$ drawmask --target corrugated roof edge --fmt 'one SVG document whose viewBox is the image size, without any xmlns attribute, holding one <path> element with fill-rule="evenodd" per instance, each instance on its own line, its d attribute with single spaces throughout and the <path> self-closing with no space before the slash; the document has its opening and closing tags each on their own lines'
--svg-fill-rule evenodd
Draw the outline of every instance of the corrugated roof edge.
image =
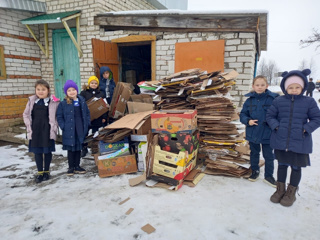
<svg viewBox="0 0 320 240">
<path fill-rule="evenodd" d="M 32 12 L 45 13 L 46 11 L 46 4 L 47 3 L 43 2 L 28 0 L 1 0 L 0 3 L 0 8 L 10 9 L 15 10 L 27 11 Z"/>
</svg>

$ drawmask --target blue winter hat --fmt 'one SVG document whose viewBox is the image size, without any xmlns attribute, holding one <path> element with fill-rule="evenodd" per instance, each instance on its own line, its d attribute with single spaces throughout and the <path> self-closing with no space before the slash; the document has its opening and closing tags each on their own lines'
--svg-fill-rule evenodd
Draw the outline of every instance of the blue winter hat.
<svg viewBox="0 0 320 240">
<path fill-rule="evenodd" d="M 67 80 L 64 86 L 64 91 L 67 96 L 67 90 L 71 87 L 76 89 L 78 93 L 78 87 L 76 83 L 72 80 Z"/>
</svg>

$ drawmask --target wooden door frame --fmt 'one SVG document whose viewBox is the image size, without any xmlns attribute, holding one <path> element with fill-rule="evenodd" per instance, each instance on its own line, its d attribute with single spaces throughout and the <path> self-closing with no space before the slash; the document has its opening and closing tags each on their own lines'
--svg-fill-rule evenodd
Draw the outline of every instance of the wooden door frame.
<svg viewBox="0 0 320 240">
<path fill-rule="evenodd" d="M 146 35 L 130 35 L 130 36 L 114 39 L 111 40 L 111 43 L 123 43 L 142 42 L 151 42 L 151 80 L 154 81 L 156 80 L 156 36 Z"/>
</svg>

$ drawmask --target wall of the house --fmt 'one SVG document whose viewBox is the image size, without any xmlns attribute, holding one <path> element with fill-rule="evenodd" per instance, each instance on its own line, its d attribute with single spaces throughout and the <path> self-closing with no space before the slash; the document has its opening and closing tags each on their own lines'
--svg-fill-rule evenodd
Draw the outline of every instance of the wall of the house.
<svg viewBox="0 0 320 240">
<path fill-rule="evenodd" d="M 99 26 L 94 25 L 94 16 L 100 13 L 111 11 L 142 10 L 154 9 L 155 8 L 144 0 L 128 0 L 124 1 L 116 0 L 90 0 L 86 1 L 80 0 L 42 0 L 42 2 L 46 2 L 47 6 L 47 12 L 48 14 L 52 13 L 77 10 L 81 10 L 80 24 L 81 46 L 83 53 L 83 57 L 79 59 L 80 65 L 81 84 L 86 83 L 90 76 L 94 75 L 93 57 L 91 39 L 94 38 L 100 39 L 101 31 Z M 53 81 L 54 77 L 53 70 L 52 45 L 52 30 L 49 29 L 49 56 L 48 60 L 44 55 L 41 58 L 41 67 L 42 77 L 47 80 Z M 41 37 L 42 43 L 44 38 L 43 30 L 41 28 Z"/>
<path fill-rule="evenodd" d="M 41 78 L 40 59 L 40 49 L 25 26 L 19 20 L 32 17 L 31 13 L 19 11 L 0 9 L 0 43 L 4 48 L 5 65 L 6 69 L 7 79 L 0 79 L 0 133 L 4 131 L 8 127 L 22 123 L 22 114 L 26 104 L 28 96 L 34 93 L 34 84 L 36 80 Z M 33 29 L 36 33 L 38 31 L 38 27 L 34 25 Z"/>
<path fill-rule="evenodd" d="M 94 74 L 93 60 L 91 39 L 95 38 L 106 41 L 116 38 L 124 37 L 130 35 L 156 35 L 158 40 L 156 42 L 156 80 L 171 74 L 174 72 L 174 59 L 175 43 L 180 42 L 190 42 L 225 39 L 225 71 L 229 71 L 233 69 L 240 73 L 236 85 L 231 93 L 235 98 L 235 103 L 241 104 L 241 96 L 248 91 L 251 84 L 254 68 L 255 52 L 255 34 L 251 33 L 176 33 L 168 32 L 118 31 L 106 32 L 98 26 L 94 25 L 94 16 L 99 13 L 108 11 L 143 10 L 153 9 L 155 8 L 144 0 L 128 0 L 124 1 L 116 0 L 40 0 L 47 3 L 47 14 L 51 13 L 78 10 L 82 11 L 80 21 L 81 43 L 81 48 L 83 52 L 83 56 L 80 60 L 81 83 L 86 83 L 88 78 Z M 25 26 L 19 20 L 34 16 L 30 13 L 26 12 L 0 9 L 0 45 L 4 45 L 5 55 L 5 63 L 8 76 L 6 80 L 0 80 L 0 126 L 4 128 L 13 124 L 22 123 L 21 118 L 28 96 L 34 93 L 34 82 L 41 78 L 47 80 L 53 89 L 54 81 L 52 51 L 52 31 L 49 23 L 49 58 L 46 58 Z M 40 42 L 44 45 L 43 25 L 32 25 L 35 34 L 40 36 Z"/>
<path fill-rule="evenodd" d="M 49 24 L 49 58 L 46 58 L 33 38 L 25 26 L 19 22 L 21 20 L 38 15 L 29 12 L 4 9 L 0 9 L 0 45 L 4 45 L 5 59 L 5 63 L 7 75 L 7 79 L 0 81 L 0 135 L 10 126 L 18 125 L 22 123 L 22 114 L 27 102 L 27 98 L 34 93 L 34 84 L 37 79 L 43 79 L 49 82 L 54 94 L 54 82 L 52 50 L 52 33 L 51 24 Z M 47 4 L 47 14 L 53 13 L 77 10 L 82 10 L 80 21 L 81 45 L 83 56 L 80 60 L 81 83 L 86 83 L 88 78 L 94 74 L 91 38 L 100 38 L 100 27 L 94 25 L 94 17 L 96 14 L 108 11 L 119 11 L 144 9 L 146 10 L 155 8 L 144 0 L 128 0 L 124 1 L 118 0 L 38 0 Z M 30 25 L 36 35 L 44 47 L 45 46 L 43 27 L 42 23 L 41 25 Z"/>
<path fill-rule="evenodd" d="M 226 73 L 232 70 L 236 70 L 239 74 L 236 81 L 237 82 L 230 94 L 235 98 L 234 101 L 236 105 L 241 106 L 244 100 L 242 96 L 249 91 L 252 81 L 254 72 L 255 56 L 256 50 L 255 37 L 255 33 L 215 33 L 209 32 L 200 33 L 196 32 L 192 33 L 153 32 L 125 31 L 119 31 L 105 32 L 101 31 L 100 40 L 106 41 L 130 35 L 153 35 L 157 36 L 156 47 L 156 79 L 160 79 L 173 73 L 174 73 L 175 47 L 175 43 L 186 42 L 206 41 L 213 40 L 218 40 L 225 39 L 225 50 L 224 69 Z"/>
</svg>

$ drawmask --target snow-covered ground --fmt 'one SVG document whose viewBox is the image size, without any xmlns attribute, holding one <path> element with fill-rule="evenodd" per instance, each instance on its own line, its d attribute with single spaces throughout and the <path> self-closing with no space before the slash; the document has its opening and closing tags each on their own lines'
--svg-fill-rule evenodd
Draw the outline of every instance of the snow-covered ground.
<svg viewBox="0 0 320 240">
<path fill-rule="evenodd" d="M 287 208 L 269 201 L 269 197 L 276 190 L 263 182 L 263 169 L 258 182 L 251 182 L 245 179 L 206 175 L 194 189 L 184 185 L 180 190 L 175 192 L 159 188 L 149 188 L 142 184 L 135 187 L 130 187 L 127 180 L 138 175 L 132 174 L 103 178 L 99 178 L 94 162 L 90 160 L 83 160 L 83 165 L 89 172 L 84 175 L 66 176 L 67 165 L 66 154 L 58 144 L 56 153 L 65 155 L 56 155 L 51 165 L 52 177 L 49 181 L 38 184 L 34 184 L 35 165 L 32 154 L 27 153 L 27 147 L 23 145 L 19 146 L 6 145 L 0 147 L 0 229 L 1 239 L 158 239 L 170 240 L 175 239 L 191 240 L 204 239 L 212 240 L 247 239 L 301 239 L 316 240 L 320 238 L 319 218 L 320 214 L 320 128 L 313 133 L 314 144 L 311 159 L 312 166 L 302 170 L 302 179 L 297 200 L 292 207 Z M 149 235 L 140 228 L 148 223 L 157 230 Z M 314 97 L 317 101 L 320 97 L 320 93 L 315 90 Z M 134 209 L 129 215 L 125 214 L 130 208 Z M 119 203 L 129 197 L 128 201 L 121 205 Z M 269 89 L 274 91 L 274 86 Z"/>
</svg>

